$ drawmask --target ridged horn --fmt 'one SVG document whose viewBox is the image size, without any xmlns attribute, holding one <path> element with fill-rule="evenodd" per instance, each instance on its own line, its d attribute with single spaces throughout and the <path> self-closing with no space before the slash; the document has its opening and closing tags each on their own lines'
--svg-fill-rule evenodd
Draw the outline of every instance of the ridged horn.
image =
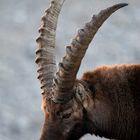
<svg viewBox="0 0 140 140">
<path fill-rule="evenodd" d="M 63 58 L 61 63 L 59 63 L 59 68 L 54 80 L 54 85 L 55 85 L 54 89 L 54 93 L 53 98 L 54 102 L 66 102 L 72 98 L 73 94 L 73 88 L 75 83 L 76 77 L 78 71 L 82 60 L 90 43 L 94 37 L 96 33 L 101 26 L 106 20 L 110 15 L 119 9 L 123 7 L 129 5 L 125 3 L 120 3 L 103 10 L 98 14 L 93 16 L 92 20 L 85 25 L 83 29 L 78 30 L 78 34 L 76 36 L 73 40 L 71 44 L 71 45 L 66 47 L 66 53 L 64 57 Z"/>
<path fill-rule="evenodd" d="M 38 75 L 38 79 L 39 79 L 41 84 L 41 88 L 43 91 L 42 95 L 43 94 L 49 92 L 51 88 L 52 88 L 54 75 L 56 71 L 55 48 L 55 40 L 57 23 L 59 14 L 61 10 L 63 3 L 66 0 L 52 0 L 51 5 L 45 12 L 45 14 L 42 18 L 41 21 L 41 26 L 39 30 L 40 35 L 39 36 L 37 39 L 38 47 L 36 51 L 36 62 L 38 66 L 38 71 L 37 69 Z"/>
</svg>

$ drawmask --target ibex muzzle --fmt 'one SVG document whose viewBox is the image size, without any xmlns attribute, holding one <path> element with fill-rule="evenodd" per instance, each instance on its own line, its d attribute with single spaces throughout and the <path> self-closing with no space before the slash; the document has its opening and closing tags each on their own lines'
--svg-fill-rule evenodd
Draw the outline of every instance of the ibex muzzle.
<svg viewBox="0 0 140 140">
<path fill-rule="evenodd" d="M 76 77 L 78 71 L 82 60 L 90 43 L 98 30 L 110 15 L 119 9 L 127 5 L 124 3 L 117 4 L 102 11 L 98 14 L 93 16 L 92 20 L 85 25 L 83 29 L 80 29 L 70 45 L 66 47 L 66 54 L 63 58 L 61 63 L 59 63 L 58 69 L 56 72 L 55 52 L 54 54 L 55 44 L 55 37 L 58 17 L 64 0 L 53 0 L 49 9 L 47 9 L 45 14 L 42 18 L 42 23 L 39 31 L 40 35 L 37 40 L 38 45 L 36 62 L 38 65 L 38 72 L 39 74 L 38 79 L 40 80 L 43 98 L 42 106 L 45 114 L 45 120 L 40 140 L 77 140 L 85 134 L 89 133 L 112 139 L 123 140 L 139 140 L 140 136 L 140 64 L 132 64 L 108 66 L 104 66 L 96 69 L 90 72 L 86 72 L 81 79 L 77 80 Z"/>
</svg>

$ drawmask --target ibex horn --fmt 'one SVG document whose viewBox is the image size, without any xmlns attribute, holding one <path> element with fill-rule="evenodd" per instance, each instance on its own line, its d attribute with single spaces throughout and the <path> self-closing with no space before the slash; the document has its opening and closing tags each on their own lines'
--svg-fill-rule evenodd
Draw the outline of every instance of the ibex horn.
<svg viewBox="0 0 140 140">
<path fill-rule="evenodd" d="M 73 40 L 70 46 L 67 46 L 66 50 L 66 54 L 63 58 L 61 63 L 59 63 L 59 68 L 54 80 L 54 89 L 53 87 L 54 93 L 53 98 L 54 102 L 66 102 L 72 98 L 73 96 L 73 91 L 77 73 L 79 69 L 81 62 L 90 43 L 98 30 L 101 26 L 106 20 L 109 16 L 117 10 L 123 7 L 129 5 L 125 3 L 120 3 L 103 10 L 98 14 L 93 16 L 92 20 L 85 25 L 84 28 L 79 30 L 77 35 L 76 36 Z"/>
<path fill-rule="evenodd" d="M 38 65 L 38 71 L 37 71 L 39 75 L 38 76 L 39 81 L 40 79 L 41 87 L 42 91 L 43 89 L 43 94 L 45 93 L 49 93 L 50 89 L 52 88 L 54 75 L 56 71 L 55 52 L 55 40 L 57 23 L 59 14 L 61 10 L 61 8 L 63 4 L 64 0 L 53 0 L 51 3 L 51 4 L 50 8 L 47 9 L 44 16 L 42 18 L 42 22 L 41 26 L 39 30 L 40 36 L 37 38 L 38 48 L 36 52 L 37 58 L 36 57 L 36 62 Z"/>
</svg>

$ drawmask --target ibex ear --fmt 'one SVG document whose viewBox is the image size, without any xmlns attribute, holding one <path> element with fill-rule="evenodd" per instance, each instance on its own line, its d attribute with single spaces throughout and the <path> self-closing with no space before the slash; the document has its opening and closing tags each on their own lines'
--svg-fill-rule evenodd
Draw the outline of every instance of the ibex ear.
<svg viewBox="0 0 140 140">
<path fill-rule="evenodd" d="M 84 107 L 86 111 L 90 111 L 91 107 L 92 109 L 94 105 L 94 103 L 91 97 L 89 96 L 90 95 L 86 96 L 83 102 L 83 107 Z"/>
<path fill-rule="evenodd" d="M 76 88 L 75 86 L 75 91 L 76 95 L 75 93 L 77 99 L 81 102 L 82 106 L 87 110 L 93 105 L 93 99 L 92 101 L 94 93 L 91 89 L 90 90 L 91 85 L 85 81 L 80 80 L 82 81 L 78 82 Z"/>
</svg>

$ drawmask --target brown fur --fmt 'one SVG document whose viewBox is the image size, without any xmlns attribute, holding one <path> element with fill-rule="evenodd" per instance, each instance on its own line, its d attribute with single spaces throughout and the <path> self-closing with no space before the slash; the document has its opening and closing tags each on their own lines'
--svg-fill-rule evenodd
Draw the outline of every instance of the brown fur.
<svg viewBox="0 0 140 140">
<path fill-rule="evenodd" d="M 58 16 L 64 1 L 65 0 L 52 0 L 50 8 L 47 9 L 42 19 L 42 23 L 39 31 L 40 35 L 37 40 L 38 46 L 36 53 L 37 57 L 36 62 L 39 67 L 38 71 L 39 75 L 38 78 L 40 81 L 43 92 L 43 97 L 42 108 L 45 114 L 45 120 L 40 140 L 79 140 L 83 135 L 88 133 L 111 139 L 122 140 L 140 140 L 140 69 L 140 65 L 124 65 L 104 66 L 90 72 L 86 72 L 80 81 L 75 79 L 82 60 L 89 45 L 98 30 L 108 17 L 116 11 L 121 8 L 129 4 L 123 3 L 117 4 L 101 11 L 99 14 L 93 16 L 92 20 L 85 24 L 84 28 L 79 30 L 77 35 L 72 41 L 71 45 L 66 47 L 66 53 L 59 65 L 57 73 L 54 54 L 55 42 L 55 34 Z"/>
<path fill-rule="evenodd" d="M 78 90 L 75 91 L 74 96 L 70 101 L 64 104 L 58 104 L 54 103 L 51 99 L 47 101 L 45 97 L 43 98 L 44 109 L 46 116 L 45 121 L 40 140 L 54 140 L 58 139 L 63 140 L 77 140 L 85 134 L 89 133 L 104 137 L 111 139 L 122 140 L 139 140 L 140 136 L 140 91 L 140 65 L 136 64 L 130 65 L 120 65 L 106 66 L 100 67 L 92 71 L 84 73 L 84 74 L 81 80 L 77 80 L 76 84 Z M 80 93 L 78 97 L 77 93 Z"/>
<path fill-rule="evenodd" d="M 131 65 L 127 64 L 129 65 L 124 65 L 104 66 L 96 69 L 96 70 L 89 72 L 87 72 L 83 75 L 82 80 L 84 80 L 88 82 L 91 86 L 93 85 L 95 89 L 94 106 L 96 106 L 90 115 L 89 115 L 92 121 L 93 119 L 97 124 L 99 126 L 99 130 L 101 130 L 101 134 L 97 134 L 99 135 L 108 137 L 108 135 L 113 138 L 131 140 L 139 140 L 140 124 L 139 118 L 140 116 L 140 65 Z M 107 131 L 107 135 L 105 131 Z"/>
</svg>

